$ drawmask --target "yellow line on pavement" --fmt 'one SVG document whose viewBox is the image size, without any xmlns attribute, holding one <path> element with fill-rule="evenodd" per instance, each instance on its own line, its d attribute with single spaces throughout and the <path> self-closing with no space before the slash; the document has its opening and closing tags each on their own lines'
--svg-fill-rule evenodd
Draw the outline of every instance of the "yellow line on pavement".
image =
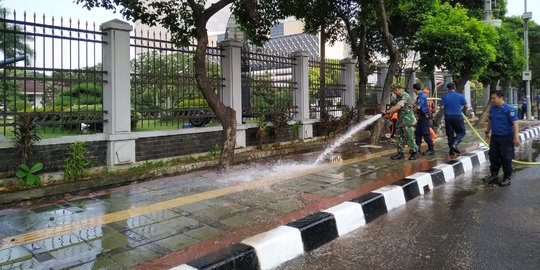
<svg viewBox="0 0 540 270">
<path fill-rule="evenodd" d="M 327 169 L 347 165 L 393 153 L 396 150 L 392 149 L 379 152 L 352 159 L 346 160 L 340 163 L 324 164 L 305 170 L 283 176 L 274 176 L 242 184 L 204 192 L 143 206 L 133 208 L 73 222 L 69 224 L 30 232 L 19 235 L 4 238 L 0 244 L 0 250 L 31 243 L 37 241 L 59 236 L 85 229 L 128 219 L 129 217 L 139 216 L 192 203 L 215 198 L 242 191 L 259 188 L 263 186 L 269 186 L 286 180 L 303 176 Z"/>
</svg>

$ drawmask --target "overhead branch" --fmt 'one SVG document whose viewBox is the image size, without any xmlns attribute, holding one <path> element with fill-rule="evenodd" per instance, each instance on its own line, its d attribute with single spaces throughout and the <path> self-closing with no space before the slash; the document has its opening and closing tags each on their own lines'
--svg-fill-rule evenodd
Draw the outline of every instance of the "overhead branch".
<svg viewBox="0 0 540 270">
<path fill-rule="evenodd" d="M 210 5 L 210 7 L 209 7 L 203 11 L 202 15 L 205 20 L 207 20 L 220 10 L 222 9 L 233 2 L 233 0 L 221 0 L 217 2 Z M 192 1 L 194 0 L 189 0 Z"/>
</svg>

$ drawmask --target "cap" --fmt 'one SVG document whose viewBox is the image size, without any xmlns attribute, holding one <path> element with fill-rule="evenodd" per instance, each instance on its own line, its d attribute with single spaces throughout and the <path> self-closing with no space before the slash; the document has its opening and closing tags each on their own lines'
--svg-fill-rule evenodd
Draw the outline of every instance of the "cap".
<svg viewBox="0 0 540 270">
<path fill-rule="evenodd" d="M 398 88 L 402 88 L 400 84 L 398 83 L 396 83 L 392 85 L 391 88 L 392 90 Z"/>
</svg>

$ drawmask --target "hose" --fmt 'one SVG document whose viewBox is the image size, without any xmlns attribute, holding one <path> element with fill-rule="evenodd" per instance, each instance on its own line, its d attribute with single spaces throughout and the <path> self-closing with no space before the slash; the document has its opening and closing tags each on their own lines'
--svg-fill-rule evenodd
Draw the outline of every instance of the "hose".
<svg viewBox="0 0 540 270">
<path fill-rule="evenodd" d="M 484 140 L 484 139 L 477 131 L 473 126 L 468 119 L 465 114 L 461 113 L 463 114 L 463 117 L 468 125 L 473 131 L 476 136 L 487 146 L 489 147 L 489 143 Z M 512 160 L 513 163 L 529 166 L 533 166 L 540 165 L 540 162 L 529 162 L 516 160 Z M 430 100 L 440 100 L 440 98 L 427 98 Z"/>
</svg>

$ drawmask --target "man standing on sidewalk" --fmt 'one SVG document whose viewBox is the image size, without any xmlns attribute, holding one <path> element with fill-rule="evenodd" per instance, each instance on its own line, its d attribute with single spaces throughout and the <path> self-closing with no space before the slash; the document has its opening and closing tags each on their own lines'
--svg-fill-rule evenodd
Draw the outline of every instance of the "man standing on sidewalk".
<svg viewBox="0 0 540 270">
<path fill-rule="evenodd" d="M 422 137 L 428 146 L 428 150 L 421 154 L 426 155 L 433 155 L 434 151 L 433 142 L 431 136 L 429 124 L 429 120 L 430 112 L 426 95 L 422 90 L 420 84 L 417 83 L 412 86 L 417 96 L 416 103 L 416 110 L 418 117 L 415 133 L 415 140 L 418 147 L 419 153 L 421 148 Z"/>
<path fill-rule="evenodd" d="M 462 112 L 467 109 L 467 103 L 465 97 L 455 91 L 455 83 L 452 82 L 447 84 L 448 92 L 442 98 L 440 105 L 443 110 L 444 108 L 445 124 L 445 129 L 450 150 L 449 151 L 449 155 L 461 154 L 457 147 L 466 134 Z"/>
<path fill-rule="evenodd" d="M 525 96 L 522 96 L 520 100 L 521 108 L 520 119 L 522 120 L 524 119 L 526 114 L 527 114 L 527 98 L 526 100 Z"/>
<path fill-rule="evenodd" d="M 397 112 L 398 116 L 396 131 L 395 132 L 397 148 L 398 153 L 390 158 L 393 159 L 404 159 L 405 144 L 409 146 L 409 150 L 411 154 L 409 160 L 414 160 L 419 157 L 418 148 L 414 140 L 414 127 L 416 122 L 412 100 L 409 94 L 405 92 L 399 84 L 394 84 L 392 87 L 392 93 L 394 94 L 391 100 L 391 108 L 383 113 L 391 115 Z"/>
<path fill-rule="evenodd" d="M 535 98 L 537 110 L 537 119 L 540 119 L 540 94 L 537 94 Z"/>
<path fill-rule="evenodd" d="M 517 112 L 513 107 L 504 102 L 504 93 L 501 91 L 495 91 L 491 93 L 490 98 L 492 104 L 490 111 L 488 125 L 485 134 L 486 139 L 490 141 L 489 155 L 491 176 L 485 181 L 489 184 L 493 184 L 498 183 L 499 186 L 509 186 L 512 172 L 512 159 L 515 157 L 514 146 L 519 146 L 519 130 Z M 498 182 L 498 174 L 501 167 L 503 168 L 504 176 L 502 181 Z"/>
</svg>

